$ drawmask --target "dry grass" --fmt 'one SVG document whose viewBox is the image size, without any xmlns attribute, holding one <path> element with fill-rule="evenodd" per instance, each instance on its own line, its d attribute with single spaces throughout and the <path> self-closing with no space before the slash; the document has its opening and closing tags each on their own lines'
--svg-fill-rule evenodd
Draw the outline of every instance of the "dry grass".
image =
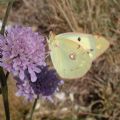
<svg viewBox="0 0 120 120">
<path fill-rule="evenodd" d="M 30 0 L 23 0 L 24 2 L 23 4 L 21 1 L 22 7 L 18 8 L 20 7 L 15 8 L 15 12 L 12 16 L 12 20 L 16 21 L 16 22 L 33 25 L 40 26 L 44 28 L 48 31 L 53 30 L 58 33 L 58 32 L 71 31 L 80 31 L 90 33 L 98 33 L 103 34 L 107 36 L 111 36 L 114 33 L 118 35 L 120 32 L 120 13 L 119 15 L 120 10 L 119 6 L 120 2 L 119 0 L 93 0 L 53 0 L 50 1 L 48 0 L 43 1 L 37 0 L 32 1 Z"/>
<path fill-rule="evenodd" d="M 104 55 L 99 58 L 94 62 L 92 67 L 88 74 L 84 77 L 79 80 L 70 81 L 66 81 L 61 91 L 65 93 L 65 100 L 61 100 L 54 98 L 54 104 L 44 101 L 40 101 L 40 109 L 36 110 L 34 117 L 34 120 L 50 120 L 62 120 L 60 119 L 71 120 L 119 120 L 120 118 L 120 40 L 119 42 L 120 36 L 120 0 L 21 0 L 16 0 L 18 1 L 14 4 L 13 11 L 10 17 L 10 21 L 21 24 L 33 26 L 37 31 L 41 31 L 48 36 L 49 31 L 51 30 L 57 33 L 65 32 L 70 31 L 75 31 L 96 34 L 100 34 L 106 37 L 110 42 L 111 46 Z M 19 118 L 15 119 L 12 120 L 19 120 Z"/>
</svg>

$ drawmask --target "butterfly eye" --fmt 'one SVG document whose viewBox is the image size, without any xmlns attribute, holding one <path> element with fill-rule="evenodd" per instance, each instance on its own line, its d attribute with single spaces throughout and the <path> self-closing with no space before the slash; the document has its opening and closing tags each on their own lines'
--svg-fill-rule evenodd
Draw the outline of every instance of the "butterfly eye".
<svg viewBox="0 0 120 120">
<path fill-rule="evenodd" d="M 81 41 L 81 39 L 82 38 L 78 37 L 78 41 Z"/>
</svg>

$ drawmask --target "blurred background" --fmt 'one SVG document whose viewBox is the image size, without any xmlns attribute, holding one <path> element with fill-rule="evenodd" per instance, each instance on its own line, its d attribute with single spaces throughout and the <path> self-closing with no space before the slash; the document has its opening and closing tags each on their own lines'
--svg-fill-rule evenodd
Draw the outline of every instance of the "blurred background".
<svg viewBox="0 0 120 120">
<path fill-rule="evenodd" d="M 111 45 L 109 49 L 93 63 L 92 67 L 88 73 L 83 77 L 79 79 L 70 81 L 65 81 L 65 84 L 60 88 L 60 92 L 53 96 L 54 103 L 48 102 L 50 101 L 39 100 L 34 113 L 33 120 L 120 120 L 120 0 L 16 0 L 13 5 L 11 13 L 9 17 L 8 24 L 20 24 L 28 26 L 32 26 L 35 31 L 41 32 L 45 35 L 49 36 L 48 35 L 51 30 L 57 34 L 60 33 L 74 31 L 93 34 L 98 34 L 106 37 L 109 41 Z M 15 95 L 16 89 L 15 82 L 10 75 L 8 82 L 9 88 L 9 93 L 10 107 L 12 120 L 27 120 L 29 116 L 30 109 L 32 105 L 32 102 L 27 102 L 24 98 L 16 97 Z M 4 120 L 4 112 L 2 98 L 0 95 L 0 120 Z M 0 20 L 2 20 L 6 9 L 6 4 L 0 6 Z"/>
</svg>

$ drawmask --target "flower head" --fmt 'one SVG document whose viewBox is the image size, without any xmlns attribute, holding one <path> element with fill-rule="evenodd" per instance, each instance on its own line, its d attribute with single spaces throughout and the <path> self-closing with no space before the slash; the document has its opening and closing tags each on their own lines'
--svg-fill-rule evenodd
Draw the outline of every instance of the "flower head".
<svg viewBox="0 0 120 120">
<path fill-rule="evenodd" d="M 18 96 L 22 96 L 26 98 L 27 100 L 31 100 L 37 97 L 34 93 L 34 92 L 31 86 L 30 85 L 28 80 L 25 80 L 23 81 L 17 77 L 15 77 L 16 81 L 17 91 L 16 95 Z"/>
<path fill-rule="evenodd" d="M 31 28 L 30 27 L 14 26 L 12 27 L 10 27 L 7 31 L 7 33 L 4 38 L 4 36 L 0 35 L 0 56 L 2 56 L 2 58 L 0 60 L 1 61 L 0 66 L 1 66 L 10 72 L 12 72 L 14 75 L 18 75 L 21 80 L 24 80 L 25 78 L 25 76 L 24 71 L 27 69 L 30 75 L 31 82 L 32 81 L 36 81 L 37 79 L 37 78 L 35 73 L 40 73 L 41 69 L 36 66 L 45 66 L 45 51 L 44 38 L 43 36 L 38 34 L 37 32 L 33 32 Z"/>
<path fill-rule="evenodd" d="M 39 95 L 40 94 L 43 96 L 49 96 L 53 94 L 57 89 L 58 85 L 59 85 L 60 81 L 57 76 L 56 71 L 52 69 L 50 71 L 47 66 L 45 67 L 41 67 L 42 72 L 41 70 L 41 72 L 36 74 L 37 78 L 37 81 L 35 82 L 31 82 L 30 80 L 30 84 L 35 94 Z"/>
<path fill-rule="evenodd" d="M 21 81 L 18 77 L 17 80 L 17 86 L 18 90 L 17 95 L 21 96 L 25 96 L 28 99 L 36 98 L 36 96 L 41 96 L 48 97 L 52 95 L 58 90 L 58 86 L 62 83 L 62 81 L 58 79 L 57 75 L 55 70 L 49 70 L 47 66 L 45 67 L 39 67 L 41 68 L 41 72 L 40 73 L 36 73 L 37 79 L 35 82 L 31 82 L 33 81 L 29 80 L 30 76 L 27 70 L 25 73 L 27 77 L 25 81 Z"/>
</svg>

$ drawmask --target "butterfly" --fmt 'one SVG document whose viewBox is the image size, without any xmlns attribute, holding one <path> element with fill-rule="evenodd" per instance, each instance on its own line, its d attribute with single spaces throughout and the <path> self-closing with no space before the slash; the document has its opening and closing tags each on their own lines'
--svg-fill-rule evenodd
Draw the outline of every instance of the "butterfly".
<svg viewBox="0 0 120 120">
<path fill-rule="evenodd" d="M 77 33 L 71 32 L 55 35 L 55 34 L 51 32 L 50 35 L 48 42 L 48 44 L 50 51 L 50 55 L 53 65 L 60 77 L 67 79 L 72 79 L 79 78 L 85 75 L 89 70 L 91 66 L 93 61 L 103 53 L 109 47 L 109 43 L 104 37 L 96 35 L 87 34 L 81 33 Z"/>
</svg>

